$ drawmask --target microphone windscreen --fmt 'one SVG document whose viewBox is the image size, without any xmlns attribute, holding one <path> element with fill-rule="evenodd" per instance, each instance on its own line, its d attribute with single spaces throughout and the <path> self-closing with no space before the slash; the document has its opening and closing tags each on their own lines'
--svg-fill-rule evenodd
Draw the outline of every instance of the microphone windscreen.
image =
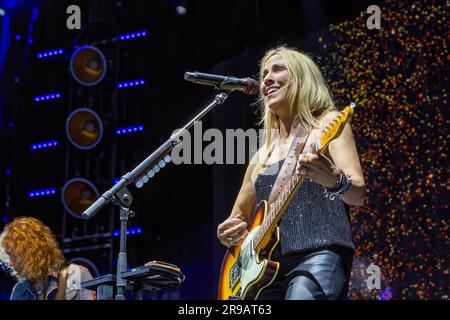
<svg viewBox="0 0 450 320">
<path fill-rule="evenodd" d="M 259 87 L 259 82 L 251 78 L 246 78 L 246 84 L 245 88 L 244 93 L 251 95 L 256 94 L 259 92 L 260 86 Z"/>
</svg>

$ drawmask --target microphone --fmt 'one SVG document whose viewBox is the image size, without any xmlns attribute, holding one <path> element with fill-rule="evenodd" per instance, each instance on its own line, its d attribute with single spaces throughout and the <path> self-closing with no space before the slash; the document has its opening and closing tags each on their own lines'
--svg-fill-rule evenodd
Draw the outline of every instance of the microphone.
<svg viewBox="0 0 450 320">
<path fill-rule="evenodd" d="M 222 90 L 237 90 L 241 91 L 246 94 L 252 95 L 259 92 L 259 83 L 255 80 L 251 78 L 239 78 L 217 75 L 203 73 L 197 72 L 185 72 L 184 79 L 191 82 L 200 84 L 205 85 L 213 86 L 217 89 Z"/>
</svg>

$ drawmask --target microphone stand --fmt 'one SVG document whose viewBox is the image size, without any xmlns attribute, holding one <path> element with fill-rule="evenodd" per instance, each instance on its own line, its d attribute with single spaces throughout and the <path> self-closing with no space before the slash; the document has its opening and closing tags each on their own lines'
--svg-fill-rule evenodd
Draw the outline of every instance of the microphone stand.
<svg viewBox="0 0 450 320">
<path fill-rule="evenodd" d="M 131 205 L 133 199 L 131 194 L 127 188 L 124 187 L 120 190 L 119 190 L 113 200 L 115 204 L 119 205 L 120 209 L 120 246 L 117 265 L 116 284 L 117 291 L 116 292 L 115 300 L 125 300 L 125 290 L 127 282 L 122 277 L 122 272 L 126 271 L 127 267 L 126 239 L 127 225 L 129 217 L 134 217 L 134 212 L 130 210 Z"/>
<path fill-rule="evenodd" d="M 116 284 L 117 290 L 115 300 L 125 300 L 125 290 L 127 282 L 122 276 L 122 272 L 126 271 L 127 265 L 126 240 L 127 224 L 129 217 L 134 217 L 134 212 L 130 210 L 132 204 L 133 198 L 130 192 L 126 187 L 130 183 L 135 181 L 138 189 L 152 177 L 147 175 L 151 172 L 154 174 L 153 168 L 158 168 L 162 167 L 162 163 L 170 162 L 171 158 L 168 154 L 173 150 L 174 146 L 183 143 L 179 138 L 183 132 L 187 130 L 191 127 L 217 105 L 222 104 L 227 98 L 229 93 L 225 92 L 219 92 L 211 103 L 192 119 L 180 130 L 174 134 L 156 150 L 149 156 L 131 171 L 122 176 L 119 182 L 105 192 L 90 206 L 83 212 L 82 217 L 88 219 L 95 215 L 99 210 L 111 201 L 120 207 L 120 249 L 118 257 L 116 276 Z"/>
</svg>

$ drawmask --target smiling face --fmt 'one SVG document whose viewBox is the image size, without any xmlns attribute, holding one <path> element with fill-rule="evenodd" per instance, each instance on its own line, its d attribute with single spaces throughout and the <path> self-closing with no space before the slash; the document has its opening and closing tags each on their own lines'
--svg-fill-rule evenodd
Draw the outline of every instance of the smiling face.
<svg viewBox="0 0 450 320">
<path fill-rule="evenodd" d="M 261 91 L 267 106 L 279 116 L 289 114 L 289 109 L 286 92 L 289 79 L 289 73 L 285 63 L 280 55 L 276 54 L 267 60 L 263 70 L 261 85 Z"/>
</svg>

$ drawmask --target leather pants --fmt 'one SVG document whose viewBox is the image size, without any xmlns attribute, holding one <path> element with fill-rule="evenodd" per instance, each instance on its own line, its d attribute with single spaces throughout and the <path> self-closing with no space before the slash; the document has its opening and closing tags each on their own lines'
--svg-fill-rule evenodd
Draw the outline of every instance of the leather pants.
<svg viewBox="0 0 450 320">
<path fill-rule="evenodd" d="M 339 254 L 336 250 L 331 250 L 325 249 L 306 254 L 283 257 L 276 259 L 280 264 L 280 269 L 273 283 L 263 290 L 258 297 L 259 300 L 326 300 L 345 299 L 347 294 L 352 256 Z"/>
</svg>

